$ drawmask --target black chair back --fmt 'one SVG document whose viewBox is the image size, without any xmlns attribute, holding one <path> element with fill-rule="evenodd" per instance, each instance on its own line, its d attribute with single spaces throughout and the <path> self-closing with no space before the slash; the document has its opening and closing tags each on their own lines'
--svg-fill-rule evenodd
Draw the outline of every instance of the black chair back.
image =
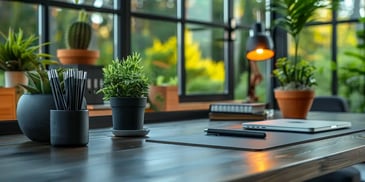
<svg viewBox="0 0 365 182">
<path fill-rule="evenodd" d="M 347 101 L 343 98 L 338 96 L 319 96 L 315 97 L 310 111 L 315 111 L 334 112 L 348 112 L 348 105 Z"/>
</svg>

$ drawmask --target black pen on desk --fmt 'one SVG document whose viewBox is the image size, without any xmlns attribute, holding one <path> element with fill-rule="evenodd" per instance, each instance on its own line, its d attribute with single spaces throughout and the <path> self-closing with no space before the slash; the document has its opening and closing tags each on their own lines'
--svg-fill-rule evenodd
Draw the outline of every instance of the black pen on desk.
<svg viewBox="0 0 365 182">
<path fill-rule="evenodd" d="M 208 128 L 204 130 L 207 134 L 208 135 L 226 136 L 246 137 L 260 138 L 264 138 L 266 137 L 266 133 L 264 132 L 251 131 L 241 130 L 223 129 Z"/>
</svg>

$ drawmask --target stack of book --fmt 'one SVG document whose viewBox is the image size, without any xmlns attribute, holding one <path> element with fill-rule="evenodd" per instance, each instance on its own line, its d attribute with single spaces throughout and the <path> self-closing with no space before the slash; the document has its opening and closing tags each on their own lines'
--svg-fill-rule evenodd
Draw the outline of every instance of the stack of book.
<svg viewBox="0 0 365 182">
<path fill-rule="evenodd" d="M 262 103 L 214 103 L 216 104 L 211 104 L 209 110 L 210 110 L 209 115 L 209 119 L 212 120 L 233 120 L 252 121 L 265 120 L 266 116 L 265 112 L 266 104 Z"/>
</svg>

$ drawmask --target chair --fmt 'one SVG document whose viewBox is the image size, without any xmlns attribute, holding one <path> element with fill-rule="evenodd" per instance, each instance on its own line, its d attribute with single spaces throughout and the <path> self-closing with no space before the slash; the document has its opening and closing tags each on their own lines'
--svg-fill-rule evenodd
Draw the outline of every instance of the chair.
<svg viewBox="0 0 365 182">
<path fill-rule="evenodd" d="M 346 100 L 341 97 L 337 96 L 318 96 L 316 98 L 315 96 L 311 109 L 311 111 L 336 112 L 348 112 L 348 105 Z M 361 177 L 360 173 L 358 169 L 352 166 L 322 176 L 306 181 L 309 182 L 316 182 L 329 181 L 334 182 L 332 181 L 339 182 L 351 182 L 360 181 Z"/>
<path fill-rule="evenodd" d="M 334 112 L 348 112 L 348 106 L 347 101 L 343 98 L 339 96 L 319 96 L 315 97 L 310 111 L 315 111 Z"/>
</svg>

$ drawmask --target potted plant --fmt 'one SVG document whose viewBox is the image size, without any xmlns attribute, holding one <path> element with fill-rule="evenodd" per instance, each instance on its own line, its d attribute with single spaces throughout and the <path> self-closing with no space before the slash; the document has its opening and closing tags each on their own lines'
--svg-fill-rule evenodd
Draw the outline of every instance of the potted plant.
<svg viewBox="0 0 365 182">
<path fill-rule="evenodd" d="M 78 16 L 78 20 L 72 23 L 68 29 L 66 33 L 66 43 L 67 49 L 61 49 L 57 50 L 57 56 L 62 64 L 95 64 L 99 56 L 99 51 L 95 50 L 88 50 L 89 45 L 91 41 L 92 32 L 92 28 L 88 20 L 88 15 L 85 10 L 81 10 Z M 78 2 L 78 0 L 75 0 L 76 5 Z"/>
<path fill-rule="evenodd" d="M 161 76 L 157 76 L 155 84 L 151 85 L 149 91 L 148 97 L 151 104 L 151 108 L 156 111 L 171 111 L 176 109 L 179 103 L 179 99 L 177 83 L 177 77 L 170 77 L 169 81 L 164 81 L 164 77 L 160 75 Z"/>
<path fill-rule="evenodd" d="M 325 8 L 332 8 L 338 1 L 332 1 L 332 2 L 324 0 L 307 0 L 303 1 L 291 0 L 275 0 L 273 3 L 273 11 L 282 16 L 276 20 L 275 25 L 285 30 L 294 40 L 294 56 L 291 58 L 279 58 L 275 64 L 276 68 L 273 71 L 274 76 L 278 79 L 280 86 L 274 90 L 274 95 L 284 118 L 305 118 L 311 106 L 315 94 L 313 86 L 317 85 L 314 76 L 315 66 L 311 63 L 305 60 L 301 59 L 298 53 L 298 49 L 300 40 L 300 34 L 306 24 L 315 20 L 315 14 L 318 9 Z"/>
<path fill-rule="evenodd" d="M 176 55 L 170 45 L 173 45 L 169 42 L 176 39 L 172 39 L 163 45 L 157 41 L 154 42 L 152 47 L 145 51 L 145 56 L 144 65 L 148 74 L 149 78 L 151 78 L 151 84 L 149 90 L 148 98 L 151 105 L 151 109 L 155 111 L 169 111 L 174 110 L 178 107 L 179 101 L 178 89 L 177 84 L 178 79 L 176 75 L 177 75 L 177 68 Z M 162 46 L 163 51 L 160 51 Z"/>
<path fill-rule="evenodd" d="M 25 73 L 29 81 L 28 85 L 21 84 L 20 86 L 26 90 L 26 93 L 21 96 L 18 102 L 17 109 L 16 113 L 17 117 L 18 124 L 24 135 L 33 141 L 50 143 L 50 110 L 56 108 L 53 98 L 49 80 L 47 74 L 47 70 L 43 69 L 38 69 L 35 71 L 29 71 Z M 60 76 L 62 81 L 62 69 L 57 69 Z"/>
<path fill-rule="evenodd" d="M 49 43 L 36 44 L 38 37 L 33 34 L 27 37 L 23 33 L 22 29 L 19 29 L 17 33 L 12 29 L 10 27 L 7 35 L 1 32 L 0 33 L 3 41 L 0 45 L 0 69 L 5 71 L 5 87 L 15 87 L 19 83 L 26 84 L 27 80 L 23 72 L 37 69 L 42 63 L 47 64 L 47 61 L 41 59 L 47 59 L 51 57 L 50 55 L 42 53 L 37 53 L 41 47 Z"/>
<path fill-rule="evenodd" d="M 103 68 L 104 83 L 103 88 L 97 91 L 104 94 L 103 100 L 110 100 L 112 110 L 113 132 L 115 136 L 138 135 L 145 135 L 148 131 L 143 128 L 144 120 L 144 113 L 147 101 L 148 88 L 149 82 L 147 77 L 141 64 L 141 58 L 139 53 L 134 53 L 121 60 L 117 59 L 111 61 L 113 62 Z"/>
</svg>

